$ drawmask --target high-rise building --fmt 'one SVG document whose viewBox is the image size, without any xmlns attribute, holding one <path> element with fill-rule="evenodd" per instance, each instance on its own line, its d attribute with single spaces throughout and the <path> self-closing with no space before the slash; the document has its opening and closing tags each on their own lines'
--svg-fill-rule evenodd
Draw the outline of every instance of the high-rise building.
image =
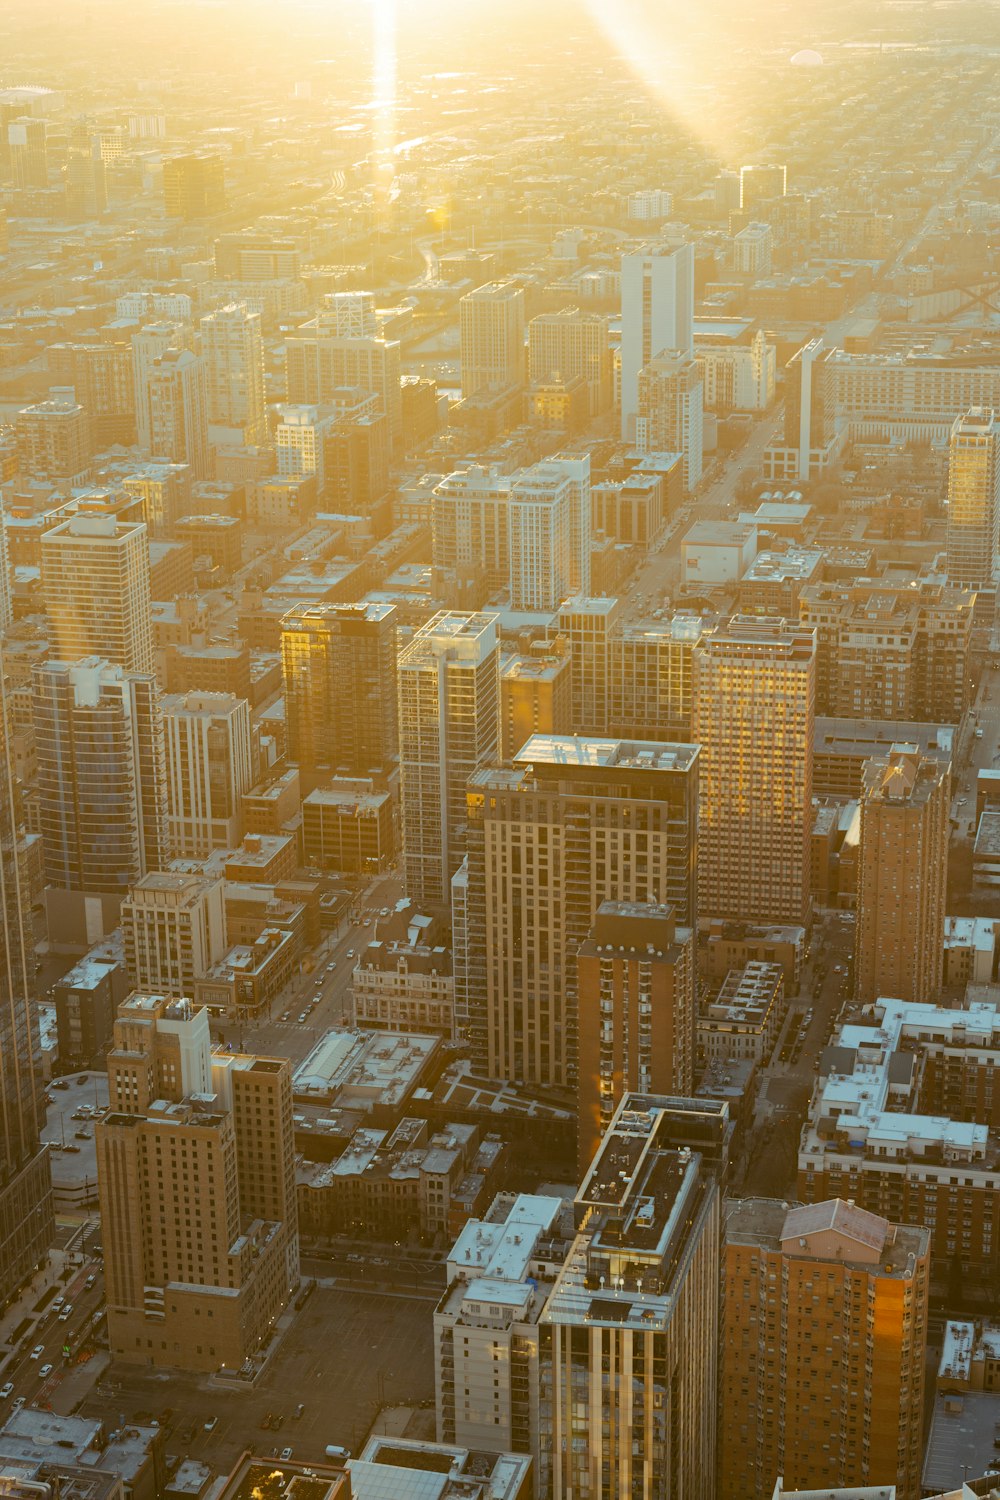
<svg viewBox="0 0 1000 1500">
<path fill-rule="evenodd" d="M 90 476 L 93 447 L 90 415 L 76 399 L 72 389 L 54 388 L 49 398 L 20 410 L 14 422 L 19 466 L 23 477 L 69 486 L 84 484 Z"/>
<path fill-rule="evenodd" d="M 466 785 L 473 772 L 498 754 L 500 734 L 500 657 L 496 616 L 442 611 L 420 628 L 398 654 L 399 747 L 406 892 L 415 902 L 446 906 L 450 898 L 450 883 L 464 856 L 467 818 Z"/>
<path fill-rule="evenodd" d="M 48 371 L 54 384 L 73 389 L 77 400 L 86 412 L 94 445 L 99 450 L 118 444 L 129 447 L 136 442 L 135 394 L 133 349 L 127 339 L 117 342 L 61 343 L 50 345 L 46 353 Z"/>
<path fill-rule="evenodd" d="M 338 336 L 348 337 L 375 338 L 379 334 L 374 293 L 367 291 L 343 291 L 328 293 L 324 299 L 324 306 L 332 316 Z"/>
<path fill-rule="evenodd" d="M 153 456 L 153 442 L 150 397 L 150 381 L 155 361 L 170 349 L 185 348 L 188 335 L 180 323 L 161 321 L 144 326 L 131 337 L 134 373 L 134 400 L 136 419 L 137 446 L 144 456 Z"/>
<path fill-rule="evenodd" d="M 92 656 L 99 656 L 129 672 L 152 673 L 154 669 L 150 591 L 149 549 L 146 527 L 143 523 L 121 521 L 112 515 L 78 513 L 44 533 L 41 544 L 41 592 L 53 633 L 56 657 L 69 662 Z"/>
<path fill-rule="evenodd" d="M 531 383 L 543 382 L 557 376 L 568 381 L 580 376 L 587 385 L 590 416 L 599 416 L 610 406 L 612 398 L 612 367 L 608 319 L 600 314 L 583 312 L 577 307 L 567 307 L 558 311 L 538 315 L 528 323 L 529 352 L 528 376 Z"/>
<path fill-rule="evenodd" d="M 739 184 L 740 188 L 740 209 L 744 212 L 753 210 L 759 205 L 784 196 L 787 190 L 787 167 L 781 163 L 774 165 L 745 165 L 740 168 Z"/>
<path fill-rule="evenodd" d="M 922 756 L 914 746 L 893 746 L 886 755 L 865 762 L 861 795 L 855 967 L 855 998 L 868 1005 L 883 996 L 920 1001 L 935 1000 L 941 987 L 947 880 L 951 775 L 946 764 Z"/>
<path fill-rule="evenodd" d="M 162 715 L 156 679 L 92 657 L 70 663 L 50 661 L 36 665 L 32 678 L 32 716 L 37 762 L 38 814 L 47 884 L 60 890 L 124 896 L 130 885 L 148 871 L 161 869 L 169 859 L 170 845 L 166 817 L 166 779 Z"/>
<path fill-rule="evenodd" d="M 242 839 L 242 797 L 254 784 L 255 755 L 249 702 L 230 693 L 191 693 L 163 697 L 162 704 L 166 758 L 167 818 L 170 845 L 180 857 L 205 858 L 215 849 L 234 849 Z"/>
<path fill-rule="evenodd" d="M 815 639 L 813 632 L 779 621 L 736 616 L 725 627 L 701 639 L 694 652 L 692 740 L 702 746 L 701 796 L 699 814 L 699 909 L 702 916 L 753 921 L 802 923 L 809 911 L 812 763 L 814 747 Z"/>
<path fill-rule="evenodd" d="M 431 498 L 432 554 L 435 590 L 441 598 L 453 599 L 468 589 L 478 600 L 487 598 L 508 586 L 510 569 L 508 507 L 512 477 L 496 468 L 469 464 L 451 473 L 434 487 Z"/>
<path fill-rule="evenodd" d="M 571 582 L 572 522 L 576 499 L 570 479 L 555 466 L 538 465 L 513 478 L 508 501 L 509 549 L 510 572 L 509 579 L 511 607 L 516 610 L 549 611 L 556 609 L 574 590 Z"/>
<path fill-rule="evenodd" d="M 191 472 L 188 465 L 149 461 L 138 465 L 121 479 L 122 490 L 141 499 L 142 517 L 151 538 L 172 534 L 177 521 L 192 513 L 191 490 Z"/>
<path fill-rule="evenodd" d="M 619 599 L 612 597 L 591 598 L 581 594 L 565 601 L 558 614 L 559 633 L 569 642 L 572 674 L 573 709 L 573 733 L 600 737 L 609 732 L 614 681 L 614 645 L 618 632 L 621 609 Z"/>
<path fill-rule="evenodd" d="M 280 409 L 280 419 L 275 428 L 276 473 L 284 479 L 296 479 L 306 476 L 315 476 L 318 491 L 322 491 L 325 484 L 325 439 L 336 423 L 336 416 L 332 412 L 308 405 L 286 405 Z"/>
<path fill-rule="evenodd" d="M 529 655 L 512 655 L 504 658 L 501 669 L 501 759 L 510 760 L 533 734 L 569 735 L 572 731 L 572 684 L 569 654 L 533 653 Z"/>
<path fill-rule="evenodd" d="M 992 410 L 974 408 L 955 420 L 949 443 L 947 547 L 947 574 L 952 583 L 992 591 L 997 578 L 998 546 L 1000 542 L 1000 427 Z"/>
<path fill-rule="evenodd" d="M 571 592 L 587 594 L 591 587 L 592 509 L 591 468 L 590 454 L 586 450 L 579 452 L 564 450 L 531 467 L 527 474 L 549 481 L 554 477 L 568 481 L 570 488 L 570 553 L 569 568 Z"/>
<path fill-rule="evenodd" d="M 205 1372 L 241 1370 L 271 1338 L 274 1324 L 298 1286 L 299 1262 L 290 1065 L 287 1060 L 211 1051 L 207 1013 L 187 1000 L 135 993 L 119 1007 L 108 1065 L 111 1111 L 95 1128 L 109 1342 L 115 1360 Z"/>
<path fill-rule="evenodd" d="M 0 657 L 0 1120 L 0 1305 L 6 1305 L 45 1258 L 55 1232 L 48 1153 L 39 1145 L 39 1130 L 44 1121 L 44 1090 L 41 1080 L 41 1058 L 35 997 L 33 945 L 30 933 L 30 900 L 17 807 L 6 686 Z"/>
<path fill-rule="evenodd" d="M 150 429 L 150 449 L 154 457 L 188 465 L 195 479 L 206 478 L 210 473 L 204 360 L 187 349 L 168 348 L 152 361 L 147 381 Z"/>
<path fill-rule="evenodd" d="M 245 304 L 232 303 L 202 318 L 200 323 L 207 399 L 208 439 L 218 445 L 249 446 L 266 443 L 268 432 L 265 392 L 264 357 L 259 313 L 251 312 Z"/>
<path fill-rule="evenodd" d="M 344 334 L 339 331 L 344 324 L 338 312 L 328 310 L 320 313 L 286 338 L 286 400 L 293 404 L 320 405 L 333 401 L 335 392 L 345 387 L 360 387 L 378 398 L 379 410 L 388 419 L 391 450 L 398 451 L 402 436 L 402 401 L 400 385 L 400 346 L 398 341 Z"/>
<path fill-rule="evenodd" d="M 12 587 L 10 560 L 5 517 L 0 512 L 0 644 L 13 620 Z"/>
<path fill-rule="evenodd" d="M 768 409 L 774 399 L 776 379 L 776 346 L 768 341 L 763 329 L 758 328 L 748 342 L 735 343 L 723 337 L 714 342 L 710 335 L 696 339 L 695 356 L 703 381 L 703 409 L 723 415 L 731 411 L 762 411 Z"/>
<path fill-rule="evenodd" d="M 490 282 L 468 293 L 460 300 L 461 388 L 463 399 L 482 391 L 498 391 L 524 384 L 524 290 L 513 281 Z"/>
<path fill-rule="evenodd" d="M 163 185 L 164 207 L 167 217 L 188 220 L 212 215 L 220 212 L 226 207 L 225 172 L 222 158 L 210 152 L 199 152 L 166 159 L 163 163 Z"/>
<path fill-rule="evenodd" d="M 770 276 L 772 261 L 772 230 L 768 223 L 748 223 L 733 237 L 732 246 L 733 269 L 739 274 L 754 278 Z"/>
<path fill-rule="evenodd" d="M 397 610 L 394 605 L 364 602 L 303 605 L 290 611 L 282 620 L 282 650 L 288 755 L 308 782 L 338 771 L 354 776 L 389 770 L 398 754 L 398 715 L 396 675 Z"/>
<path fill-rule="evenodd" d="M 135 883 L 121 907 L 121 922 L 129 980 L 135 989 L 181 998 L 192 995 L 195 981 L 201 978 L 226 952 L 226 931 L 223 880 L 173 872 L 153 872 Z"/>
<path fill-rule="evenodd" d="M 643 366 L 638 375 L 638 405 L 633 434 L 635 445 L 643 452 L 680 452 L 683 459 L 684 485 L 687 491 L 693 490 L 701 479 L 703 460 L 703 382 L 699 361 L 689 355 L 666 352 L 654 357 Z"/>
<path fill-rule="evenodd" d="M 47 128 L 45 120 L 25 116 L 8 122 L 6 129 L 7 157 L 13 186 L 18 189 L 46 188 L 48 184 Z"/>
<path fill-rule="evenodd" d="M 515 755 L 511 769 L 483 768 L 468 783 L 468 1018 L 459 1018 L 487 1075 L 569 1090 L 578 1076 L 578 997 L 577 954 L 605 900 L 672 905 L 682 926 L 694 923 L 697 874 L 697 746 L 533 735 Z"/>
<path fill-rule="evenodd" d="M 468 1221 L 449 1254 L 447 1276 L 448 1291 L 434 1313 L 437 1441 L 459 1443 L 476 1451 L 493 1453 L 507 1451 L 531 1454 L 536 1465 L 541 1462 L 539 1382 L 541 1335 L 539 1318 L 570 1247 L 560 1228 L 562 1205 L 558 1197 L 518 1194 L 512 1201 L 496 1200 L 486 1218 Z"/>
<path fill-rule="evenodd" d="M 639 412 L 639 372 L 654 359 L 667 351 L 688 359 L 693 353 L 694 277 L 694 249 L 690 243 L 675 246 L 652 247 L 640 252 L 627 254 L 622 258 L 621 427 L 623 440 L 631 444 L 635 438 L 635 422 Z"/>
<path fill-rule="evenodd" d="M 929 1284 L 929 1235 L 927 1229 L 898 1225 L 838 1198 L 795 1208 L 780 1200 L 729 1200 L 724 1229 L 720 1404 L 720 1500 L 744 1500 L 751 1495 L 770 1496 L 777 1478 L 814 1492 L 842 1484 L 894 1486 L 898 1500 L 916 1500 L 920 1494 Z"/>
<path fill-rule="evenodd" d="M 623 1099 L 576 1197 L 573 1214 L 579 1230 L 542 1314 L 540 1492 L 557 1500 L 580 1496 L 628 1496 L 643 1500 L 715 1500 L 720 1204 L 717 1168 L 707 1149 L 675 1144 L 675 1122 L 688 1102 L 628 1093 Z M 706 1133 L 719 1121 L 705 1119 Z"/>
<path fill-rule="evenodd" d="M 694 929 L 678 925 L 671 907 L 610 900 L 599 905 L 593 927 L 577 953 L 579 1071 L 577 1092 L 578 1162 L 582 1173 L 594 1156 L 624 1093 L 688 1096 L 692 1093 L 694 1077 L 696 960 Z"/>
</svg>

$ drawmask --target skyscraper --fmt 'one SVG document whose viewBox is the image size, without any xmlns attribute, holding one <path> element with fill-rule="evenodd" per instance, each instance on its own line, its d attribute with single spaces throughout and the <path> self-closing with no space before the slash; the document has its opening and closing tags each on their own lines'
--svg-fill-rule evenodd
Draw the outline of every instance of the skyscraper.
<svg viewBox="0 0 1000 1500">
<path fill-rule="evenodd" d="M 34 958 L 29 926 L 30 914 L 27 878 L 23 863 L 10 744 L 10 728 L 2 660 L 0 655 L 0 1305 L 5 1305 L 25 1280 L 44 1259 L 55 1233 L 48 1154 L 39 1144 L 39 1131 L 44 1115 L 37 1014 L 35 1010 Z"/>
<path fill-rule="evenodd" d="M 544 381 L 557 375 L 568 381 L 580 375 L 587 384 L 590 416 L 598 416 L 611 405 L 612 393 L 612 369 L 608 319 L 600 314 L 583 312 L 577 307 L 567 307 L 555 312 L 541 314 L 529 321 L 529 379 L 532 383 Z"/>
<path fill-rule="evenodd" d="M 709 1151 L 676 1145 L 674 1125 L 688 1102 L 628 1093 L 619 1106 L 574 1201 L 577 1235 L 542 1314 L 540 1492 L 557 1500 L 580 1496 L 628 1496 L 643 1500 L 715 1500 L 718 1327 L 719 1181 Z M 707 1136 L 720 1119 L 704 1120 Z"/>
<path fill-rule="evenodd" d="M 510 574 L 510 602 L 513 609 L 531 611 L 552 611 L 573 592 L 571 581 L 572 526 L 575 497 L 570 479 L 554 466 L 537 466 L 514 478 L 508 503 Z"/>
<path fill-rule="evenodd" d="M 226 202 L 224 165 L 221 157 L 211 152 L 194 152 L 186 155 L 169 158 L 163 162 L 163 189 L 165 214 L 169 217 L 187 220 L 208 216 L 223 211 Z"/>
<path fill-rule="evenodd" d="M 997 555 L 1000 532 L 1000 427 L 992 410 L 976 407 L 957 418 L 952 428 L 949 445 L 947 544 L 947 571 L 950 582 L 992 591 L 997 577 Z"/>
<path fill-rule="evenodd" d="M 397 451 L 402 435 L 402 399 L 400 385 L 400 346 L 398 341 L 343 333 L 344 316 L 336 311 L 326 310 L 302 325 L 286 338 L 286 400 L 294 404 L 321 405 L 334 399 L 334 393 L 345 387 L 359 387 L 377 396 L 380 410 L 388 419 L 391 449 Z"/>
<path fill-rule="evenodd" d="M 204 360 L 189 350 L 170 347 L 153 360 L 147 377 L 151 452 L 155 457 L 189 465 L 194 478 L 206 478 L 210 473 Z"/>
<path fill-rule="evenodd" d="M 97 655 L 129 672 L 152 673 L 154 669 L 150 596 L 148 539 L 145 524 L 121 521 L 114 516 L 79 513 L 44 533 L 41 544 L 41 586 L 45 608 L 53 629 L 56 657 L 68 662 Z"/>
<path fill-rule="evenodd" d="M 929 1282 L 929 1235 L 927 1229 L 900 1225 L 839 1199 L 791 1208 L 784 1202 L 762 1199 L 728 1202 L 724 1230 L 721 1349 L 720 1500 L 770 1494 L 779 1474 L 788 1486 L 815 1492 L 844 1484 L 893 1486 L 900 1500 L 916 1500 L 919 1495 Z"/>
<path fill-rule="evenodd" d="M 150 401 L 150 381 L 155 361 L 168 350 L 185 347 L 188 335 L 181 324 L 165 321 L 145 325 L 131 335 L 134 377 L 134 403 L 136 419 L 137 444 L 142 455 L 153 456 L 153 441 Z"/>
<path fill-rule="evenodd" d="M 130 884 L 148 871 L 161 868 L 169 857 L 162 713 L 156 680 L 94 657 L 71 663 L 51 661 L 36 665 L 32 679 L 32 714 L 37 760 L 38 816 L 42 835 L 47 885 L 66 891 L 124 896 Z"/>
<path fill-rule="evenodd" d="M 764 922 L 803 922 L 809 910 L 811 803 L 815 683 L 815 633 L 780 621 L 736 616 L 725 627 L 702 639 L 694 650 L 692 740 L 703 747 L 699 820 L 699 911 L 701 916 Z"/>
<path fill-rule="evenodd" d="M 694 928 L 678 925 L 670 906 L 611 900 L 601 903 L 587 939 L 577 951 L 579 1070 L 577 1094 L 578 1158 L 581 1174 L 594 1156 L 624 1093 L 690 1096 L 694 1077 L 696 964 Z"/>
<path fill-rule="evenodd" d="M 566 601 L 561 607 L 558 617 L 559 632 L 567 638 L 570 646 L 573 704 L 573 731 L 578 734 L 596 736 L 608 734 L 610 727 L 615 665 L 615 646 L 622 609 L 616 597 L 591 598 L 581 593 Z"/>
<path fill-rule="evenodd" d="M 471 1037 L 478 1063 L 488 1075 L 566 1089 L 575 1086 L 578 1070 L 578 997 L 577 954 L 605 900 L 672 906 L 684 927 L 694 923 L 697 875 L 697 746 L 533 735 L 514 757 L 512 769 L 484 768 L 468 784 L 468 1018 L 458 1018 Z"/>
<path fill-rule="evenodd" d="M 283 619 L 281 643 L 285 693 L 288 755 L 309 783 L 336 772 L 357 776 L 389 771 L 398 754 L 397 653 L 397 609 L 392 605 L 364 602 L 304 605 L 290 611 Z"/>
<path fill-rule="evenodd" d="M 121 906 L 121 929 L 130 983 L 137 989 L 178 998 L 191 997 L 196 981 L 204 976 L 226 951 L 226 926 L 223 882 L 219 879 L 169 871 L 157 871 L 146 875 L 132 886 Z"/>
<path fill-rule="evenodd" d="M 936 999 L 941 986 L 947 881 L 951 771 L 945 763 L 922 757 L 913 746 L 893 746 L 886 755 L 865 762 L 860 803 L 860 838 L 856 927 L 855 994 L 866 1005 L 884 996 L 926 1002 Z"/>
<path fill-rule="evenodd" d="M 741 167 L 739 180 L 740 192 L 740 209 L 744 212 L 751 211 L 759 205 L 784 196 L 787 190 L 787 167 L 782 164 L 769 164 L 767 165 L 745 165 Z"/>
<path fill-rule="evenodd" d="M 270 1338 L 273 1325 L 299 1284 L 299 1258 L 294 1169 L 291 1070 L 287 1060 L 211 1051 L 207 1013 L 187 1000 L 135 993 L 119 1007 L 108 1065 L 111 1112 L 95 1127 L 109 1341 L 113 1357 L 128 1362 L 206 1372 L 239 1370 Z"/>
<path fill-rule="evenodd" d="M 466 294 L 460 301 L 461 373 L 462 397 L 469 397 L 482 390 L 499 390 L 524 384 L 524 290 L 513 281 L 487 283 Z"/>
<path fill-rule="evenodd" d="M 205 374 L 209 442 L 219 445 L 249 446 L 263 444 L 268 436 L 264 375 L 264 356 L 259 313 L 251 312 L 243 303 L 232 303 L 202 318 L 200 323 Z"/>
<path fill-rule="evenodd" d="M 165 696 L 162 701 L 165 746 L 168 838 L 173 851 L 181 857 L 206 858 L 213 849 L 233 849 L 240 841 L 243 831 L 241 801 L 254 783 L 255 755 L 249 702 L 232 694 L 191 692 L 183 695 Z"/>
<path fill-rule="evenodd" d="M 470 775 L 499 752 L 500 658 L 496 616 L 444 611 L 434 616 L 398 654 L 399 745 L 406 893 L 416 901 L 446 906 L 450 898 L 450 882 L 464 857 L 467 813 L 466 786 Z"/>
<path fill-rule="evenodd" d="M 15 423 L 19 466 L 24 477 L 65 485 L 82 484 L 90 477 L 93 447 L 90 415 L 75 398 L 72 389 L 54 388 L 47 399 L 24 408 L 18 412 Z"/>
<path fill-rule="evenodd" d="M 693 354 L 694 252 L 692 244 L 681 244 L 673 247 L 650 247 L 643 251 L 625 255 L 622 259 L 621 428 L 623 441 L 630 443 L 635 440 L 635 420 L 639 412 L 639 371 L 666 350 L 687 358 Z"/>
<path fill-rule="evenodd" d="M 641 368 L 638 379 L 638 406 L 634 435 L 635 444 L 642 452 L 680 452 L 683 458 L 685 490 L 694 490 L 701 479 L 703 460 L 703 380 L 699 361 L 688 355 L 664 353 L 654 357 Z"/>
</svg>

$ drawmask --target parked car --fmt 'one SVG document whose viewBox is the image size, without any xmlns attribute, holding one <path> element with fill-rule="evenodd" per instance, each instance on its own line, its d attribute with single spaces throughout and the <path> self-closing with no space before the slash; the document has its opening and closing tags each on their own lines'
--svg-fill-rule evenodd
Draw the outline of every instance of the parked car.
<svg viewBox="0 0 1000 1500">
<path fill-rule="evenodd" d="M 281 1450 L 280 1457 L 281 1461 L 287 1462 L 291 1460 L 293 1455 L 293 1449 L 290 1447 L 286 1447 Z"/>
<path fill-rule="evenodd" d="M 8 1381 L 0 1389 L 0 1400 L 5 1400 L 11 1396 L 14 1390 L 13 1383 Z"/>
</svg>

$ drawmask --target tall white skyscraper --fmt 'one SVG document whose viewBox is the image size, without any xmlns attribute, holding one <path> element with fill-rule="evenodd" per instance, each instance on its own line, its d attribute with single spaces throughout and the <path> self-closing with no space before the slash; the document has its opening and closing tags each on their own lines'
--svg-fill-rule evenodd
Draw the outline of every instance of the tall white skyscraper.
<svg viewBox="0 0 1000 1500">
<path fill-rule="evenodd" d="M 693 353 L 694 283 L 694 247 L 689 244 L 651 248 L 622 256 L 622 278 L 621 407 L 623 440 L 632 443 L 639 404 L 638 383 L 640 370 L 663 351 L 674 351 L 686 357 Z"/>
<path fill-rule="evenodd" d="M 500 657 L 496 615 L 442 611 L 421 628 L 399 654 L 398 671 L 401 802 L 404 831 L 406 891 L 411 898 L 444 906 L 450 901 L 450 881 L 465 855 L 466 787 L 470 775 L 499 750 Z"/>
<path fill-rule="evenodd" d="M 233 303 L 201 318 L 202 351 L 205 367 L 206 404 L 209 442 L 218 445 L 247 446 L 265 443 L 268 434 L 266 413 L 263 348 L 260 315 L 241 303 Z"/>
<path fill-rule="evenodd" d="M 203 479 L 210 473 L 206 403 L 205 370 L 203 359 L 189 350 L 169 348 L 153 361 L 148 380 L 151 452 L 157 457 L 188 464 L 194 477 Z"/>
<path fill-rule="evenodd" d="M 149 382 L 154 362 L 170 348 L 179 349 L 186 345 L 185 330 L 174 321 L 161 321 L 146 325 L 133 335 L 131 339 L 133 354 L 137 444 L 142 455 L 151 456 L 153 452 L 151 423 Z"/>
<path fill-rule="evenodd" d="M 214 848 L 231 849 L 238 844 L 243 833 L 241 799 L 254 780 L 253 738 L 249 702 L 232 694 L 191 692 L 185 695 L 168 695 L 162 701 L 166 753 L 168 830 L 172 846 L 179 855 L 205 859 Z"/>
<path fill-rule="evenodd" d="M 953 584 L 991 590 L 997 578 L 998 533 L 1000 529 L 1000 427 L 992 410 L 976 407 L 956 419 L 951 432 L 949 448 L 947 550 L 947 571 L 949 580 Z"/>
<path fill-rule="evenodd" d="M 508 504 L 511 607 L 517 610 L 543 611 L 556 609 L 574 590 L 571 585 L 572 525 L 575 496 L 571 480 L 554 465 L 536 465 L 517 478 L 511 488 Z"/>
</svg>

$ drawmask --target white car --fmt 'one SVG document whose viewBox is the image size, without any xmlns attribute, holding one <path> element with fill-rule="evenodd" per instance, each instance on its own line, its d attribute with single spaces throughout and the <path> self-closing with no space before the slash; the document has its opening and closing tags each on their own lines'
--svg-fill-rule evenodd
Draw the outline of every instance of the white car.
<svg viewBox="0 0 1000 1500">
<path fill-rule="evenodd" d="M 39 1344 L 32 1349 L 30 1353 L 29 1358 L 34 1361 L 37 1361 L 44 1352 L 44 1345 Z"/>
<path fill-rule="evenodd" d="M 8 1381 L 0 1389 L 0 1400 L 5 1400 L 11 1396 L 14 1390 L 13 1383 Z"/>
<path fill-rule="evenodd" d="M 51 1363 L 46 1363 L 39 1369 L 39 1377 L 44 1380 L 52 1373 L 53 1367 Z"/>
</svg>

